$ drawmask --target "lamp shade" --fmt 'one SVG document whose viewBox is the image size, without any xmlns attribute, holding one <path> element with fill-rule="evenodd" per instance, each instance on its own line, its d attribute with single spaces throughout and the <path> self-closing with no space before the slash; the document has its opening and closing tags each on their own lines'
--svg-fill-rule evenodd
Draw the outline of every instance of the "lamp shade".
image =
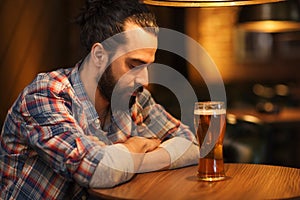
<svg viewBox="0 0 300 200">
<path fill-rule="evenodd" d="M 282 1 L 283 0 L 192 0 L 146 0 L 142 0 L 143 3 L 150 5 L 161 6 L 180 7 L 213 7 L 236 6 L 249 5 L 262 4 L 266 3 Z"/>
<path fill-rule="evenodd" d="M 260 32 L 265 32 L 270 33 L 274 32 L 300 31 L 300 6 L 298 0 L 287 0 L 287 1 L 257 5 L 245 6 L 241 7 L 238 18 L 238 27 L 242 29 L 247 31 Z"/>
</svg>

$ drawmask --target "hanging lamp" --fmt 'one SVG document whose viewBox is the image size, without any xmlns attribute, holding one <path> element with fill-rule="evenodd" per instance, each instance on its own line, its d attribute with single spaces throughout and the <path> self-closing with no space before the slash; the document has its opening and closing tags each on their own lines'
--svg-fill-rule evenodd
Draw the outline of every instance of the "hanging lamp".
<svg viewBox="0 0 300 200">
<path fill-rule="evenodd" d="M 282 32 L 300 31 L 300 2 L 296 0 L 286 0 L 286 1 L 274 3 L 258 5 L 246 6 L 242 7 L 239 12 L 238 17 L 238 21 L 237 26 L 243 30 L 251 32 L 277 33 Z"/>
<path fill-rule="evenodd" d="M 142 2 L 149 5 L 160 6 L 179 7 L 217 7 L 232 6 L 236 6 L 251 5 L 268 3 L 281 1 L 283 0 L 192 0 L 194 1 L 188 0 L 142 0 Z"/>
</svg>

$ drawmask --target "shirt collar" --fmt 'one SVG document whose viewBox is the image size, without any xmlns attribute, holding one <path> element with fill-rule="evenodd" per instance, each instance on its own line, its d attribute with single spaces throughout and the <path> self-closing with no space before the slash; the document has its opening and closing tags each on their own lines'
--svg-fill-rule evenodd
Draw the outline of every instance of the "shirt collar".
<svg viewBox="0 0 300 200">
<path fill-rule="evenodd" d="M 81 61 L 77 63 L 74 68 L 71 75 L 71 80 L 73 84 L 73 87 L 77 96 L 81 102 L 88 121 L 89 122 L 97 120 L 99 118 L 95 108 L 91 101 L 90 100 L 84 88 L 84 86 L 81 80 L 79 72 L 79 69 L 82 62 Z"/>
</svg>

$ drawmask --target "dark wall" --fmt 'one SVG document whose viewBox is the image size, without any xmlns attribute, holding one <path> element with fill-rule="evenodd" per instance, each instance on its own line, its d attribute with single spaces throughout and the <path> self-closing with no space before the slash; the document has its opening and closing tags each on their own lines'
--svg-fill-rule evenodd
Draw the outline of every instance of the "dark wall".
<svg viewBox="0 0 300 200">
<path fill-rule="evenodd" d="M 29 83 L 33 80 L 37 73 L 50 70 L 61 67 L 74 66 L 72 65 L 80 59 L 80 50 L 77 30 L 75 25 L 71 23 L 71 19 L 75 16 L 80 6 L 80 1 L 64 0 L 65 1 L 57 0 L 1 0 L 0 5 L 0 68 L 0 82 L 1 86 L 0 95 L 0 125 L 2 125 L 7 111 L 17 97 L 20 91 Z"/>
</svg>

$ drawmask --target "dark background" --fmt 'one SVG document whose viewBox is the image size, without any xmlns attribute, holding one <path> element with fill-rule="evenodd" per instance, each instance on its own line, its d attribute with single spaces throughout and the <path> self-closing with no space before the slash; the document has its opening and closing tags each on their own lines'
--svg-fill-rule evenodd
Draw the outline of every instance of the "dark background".
<svg viewBox="0 0 300 200">
<path fill-rule="evenodd" d="M 223 78 L 227 94 L 228 108 L 236 108 L 255 107 L 258 102 L 265 100 L 278 103 L 283 107 L 298 107 L 300 95 L 299 80 L 300 42 L 300 32 L 274 34 L 250 33 L 239 31 L 236 27 L 239 8 L 233 7 L 205 9 L 195 8 L 185 9 L 181 8 L 157 7 L 153 6 L 151 8 L 157 15 L 159 26 L 179 31 L 188 35 L 197 41 L 205 48 L 217 65 Z M 84 1 L 72 0 L 0 0 L 0 81 L 1 86 L 0 95 L 0 124 L 2 128 L 6 113 L 22 89 L 33 80 L 37 73 L 52 70 L 63 67 L 71 67 L 83 57 L 79 42 L 78 27 L 71 22 Z M 267 126 L 259 126 L 255 124 L 245 124 L 239 125 L 228 124 L 227 134 L 234 143 L 239 143 L 249 148 L 256 156 L 247 162 L 267 163 L 300 167 L 299 154 L 300 132 L 297 124 L 281 124 L 279 129 L 271 129 Z M 175 55 L 158 50 L 156 62 L 170 66 L 178 71 L 189 80 L 197 94 L 199 100 L 209 99 L 209 95 L 205 84 L 202 79 L 185 60 Z M 180 117 L 180 108 L 174 94 L 165 87 L 158 85 L 150 85 L 150 89 L 158 102 L 165 106 L 167 110 L 177 117 Z M 272 90 L 279 84 L 283 84 L 288 87 L 289 91 L 285 96 L 273 96 L 267 99 L 254 93 L 253 89 L 258 83 Z M 185 44 L 180 44 L 185 48 Z"/>
</svg>

